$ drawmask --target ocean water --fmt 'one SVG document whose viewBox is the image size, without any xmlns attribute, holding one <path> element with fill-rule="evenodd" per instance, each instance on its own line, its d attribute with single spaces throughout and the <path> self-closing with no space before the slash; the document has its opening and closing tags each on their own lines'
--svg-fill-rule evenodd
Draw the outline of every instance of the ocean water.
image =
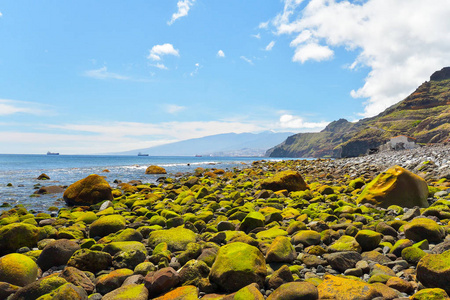
<svg viewBox="0 0 450 300">
<path fill-rule="evenodd" d="M 98 174 L 104 176 L 111 186 L 115 187 L 114 181 L 127 182 L 131 180 L 140 180 L 144 183 L 155 183 L 161 175 L 145 175 L 146 168 L 151 165 L 157 165 L 165 168 L 169 174 L 163 176 L 174 177 L 175 173 L 193 172 L 196 167 L 230 169 L 237 167 L 242 167 L 257 160 L 280 160 L 260 157 L 165 157 L 143 156 L 112 156 L 90 155 L 0 155 L 0 204 L 7 203 L 13 206 L 20 204 L 24 205 L 27 209 L 32 209 L 38 212 L 47 212 L 50 206 L 64 207 L 65 203 L 62 199 L 62 193 L 42 195 L 38 197 L 31 196 L 40 186 L 67 186 L 91 174 Z M 44 181 L 35 179 L 43 172 L 51 178 Z M 109 173 L 101 172 L 107 168 Z M 13 186 L 8 186 L 9 182 Z"/>
</svg>

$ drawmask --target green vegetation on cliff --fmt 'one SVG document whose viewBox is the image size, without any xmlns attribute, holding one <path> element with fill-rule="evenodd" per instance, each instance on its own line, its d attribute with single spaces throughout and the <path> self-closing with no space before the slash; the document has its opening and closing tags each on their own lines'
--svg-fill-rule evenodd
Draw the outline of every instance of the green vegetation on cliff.
<svg viewBox="0 0 450 300">
<path fill-rule="evenodd" d="M 441 143 L 448 140 L 450 132 L 450 68 L 445 68 L 431 75 L 431 80 L 424 83 L 414 92 L 404 100 L 390 107 L 375 117 L 363 119 L 353 124 L 344 119 L 332 122 L 323 130 L 317 133 L 300 133 L 289 137 L 281 144 L 268 150 L 266 154 L 271 157 L 351 157 L 365 154 L 371 149 L 377 149 L 392 137 L 399 135 L 405 135 L 415 138 L 417 143 Z"/>
</svg>

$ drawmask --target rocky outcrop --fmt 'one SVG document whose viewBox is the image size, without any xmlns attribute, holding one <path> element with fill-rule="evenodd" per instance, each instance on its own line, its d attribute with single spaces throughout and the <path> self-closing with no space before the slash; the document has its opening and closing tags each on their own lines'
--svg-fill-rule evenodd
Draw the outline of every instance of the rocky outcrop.
<svg viewBox="0 0 450 300">
<path fill-rule="evenodd" d="M 102 177 L 96 174 L 92 174 L 85 178 L 74 183 L 67 188 L 63 195 L 65 202 L 69 205 L 91 205 L 106 200 L 114 200 L 111 192 L 112 190 L 107 181 Z"/>
</svg>

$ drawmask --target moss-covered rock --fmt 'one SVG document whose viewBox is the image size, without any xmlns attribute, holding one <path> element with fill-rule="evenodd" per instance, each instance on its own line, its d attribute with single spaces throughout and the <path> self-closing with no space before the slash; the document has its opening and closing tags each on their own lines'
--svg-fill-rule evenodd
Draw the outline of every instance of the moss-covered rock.
<svg viewBox="0 0 450 300">
<path fill-rule="evenodd" d="M 430 219 L 426 218 L 417 218 L 404 225 L 405 237 L 409 239 L 417 242 L 426 239 L 432 243 L 440 243 L 445 236 L 445 232 L 443 228 L 439 226 L 436 222 Z"/>
<path fill-rule="evenodd" d="M 198 298 L 198 291 L 196 287 L 194 286 L 182 286 L 184 287 L 179 287 L 159 297 L 153 299 L 156 300 L 197 300 Z"/>
<path fill-rule="evenodd" d="M 177 228 L 173 228 L 165 230 L 158 230 L 154 231 L 149 234 L 148 243 L 149 246 L 154 247 L 162 242 L 166 242 L 170 250 L 175 251 L 180 251 L 185 250 L 188 244 L 196 242 L 196 235 L 193 231 L 183 228 L 179 227 Z"/>
<path fill-rule="evenodd" d="M 312 283 L 304 282 L 289 282 L 291 283 L 286 283 L 277 288 L 274 292 L 269 295 L 268 300 L 312 300 L 319 299 L 319 295 L 318 290 Z"/>
<path fill-rule="evenodd" d="M 114 290 L 106 294 L 102 297 L 102 300 L 127 300 L 131 299 L 136 300 L 147 300 L 148 298 L 148 291 L 143 284 L 131 284 L 129 285 L 125 285 Z"/>
<path fill-rule="evenodd" d="M 112 190 L 110 186 L 106 180 L 101 176 L 93 174 L 85 178 L 74 183 L 67 188 L 63 195 L 63 198 L 68 205 L 90 205 L 98 203 L 105 200 L 114 200 L 111 192 Z"/>
<path fill-rule="evenodd" d="M 50 293 L 68 282 L 66 280 L 57 276 L 48 276 L 36 281 L 35 281 L 27 285 L 20 289 L 12 296 L 12 300 L 20 300 L 24 299 L 25 300 L 37 299 L 42 296 Z"/>
<path fill-rule="evenodd" d="M 318 285 L 319 299 L 325 299 L 348 300 L 370 300 L 377 297 L 382 297 L 382 294 L 369 284 L 364 282 L 331 275 L 326 275 L 323 282 Z"/>
<path fill-rule="evenodd" d="M 292 244 L 296 245 L 302 243 L 304 246 L 317 245 L 321 242 L 321 234 L 313 230 L 300 230 L 293 235 L 291 239 Z"/>
<path fill-rule="evenodd" d="M 254 229 L 258 227 L 263 227 L 265 222 L 265 217 L 259 212 L 249 212 L 242 222 L 240 228 L 240 230 L 247 232 L 247 233 Z"/>
<path fill-rule="evenodd" d="M 0 259 L 0 282 L 7 282 L 14 285 L 20 286 L 24 286 L 35 281 L 37 277 L 38 273 L 38 267 L 36 263 L 30 258 L 22 254 L 14 253 L 3 256 Z"/>
<path fill-rule="evenodd" d="M 411 299 L 409 300 L 449 300 L 450 298 L 447 293 L 443 289 L 437 288 L 427 288 L 429 289 L 424 289 L 417 292 L 409 298 Z"/>
<path fill-rule="evenodd" d="M 379 244 L 381 242 L 382 236 L 380 233 L 370 230 L 361 230 L 356 234 L 355 238 L 358 243 L 361 247 L 363 252 L 364 251 L 369 251 L 375 249 Z"/>
<path fill-rule="evenodd" d="M 255 284 L 251 284 L 242 288 L 237 292 L 234 295 L 233 299 L 236 300 L 262 300 L 266 299 L 264 297 L 259 290 L 257 285 Z"/>
<path fill-rule="evenodd" d="M 98 251 L 87 249 L 81 249 L 76 251 L 68 261 L 68 265 L 77 268 L 81 270 L 88 271 L 95 273 L 102 270 L 106 269 L 111 266 L 112 260 L 112 256 L 108 253 L 102 251 Z"/>
<path fill-rule="evenodd" d="M 408 247 L 402 250 L 401 255 L 401 257 L 409 263 L 413 265 L 417 265 L 421 258 L 425 256 L 426 254 L 423 250 L 417 247 L 413 246 L 409 247 Z"/>
<path fill-rule="evenodd" d="M 166 174 L 167 172 L 164 168 L 159 166 L 153 165 L 151 166 L 150 166 L 146 169 L 145 174 Z"/>
<path fill-rule="evenodd" d="M 293 191 L 302 191 L 308 189 L 309 187 L 304 180 L 300 174 L 296 171 L 292 171 L 283 171 L 276 174 L 272 177 L 265 180 L 261 183 L 261 188 L 275 191 L 284 190 L 284 189 L 290 192 Z"/>
<path fill-rule="evenodd" d="M 424 207 L 428 207 L 427 196 L 428 198 L 428 184 L 420 177 L 399 166 L 394 166 L 378 175 L 375 179 L 368 184 L 366 186 L 356 201 L 360 204 L 369 203 L 381 207 L 386 208 L 392 205 L 397 205 L 403 207 L 409 207 L 411 208 L 415 206 Z"/>
<path fill-rule="evenodd" d="M 440 288 L 444 289 L 448 293 L 450 293 L 450 249 L 440 254 L 430 254 L 423 257 L 419 262 L 417 266 L 417 278 L 425 287 L 434 288 Z"/>
<path fill-rule="evenodd" d="M 238 242 L 234 242 L 221 247 L 218 252 L 216 259 L 211 269 L 209 279 L 225 291 L 232 292 L 236 291 L 243 287 L 252 283 L 256 283 L 261 286 L 264 282 L 265 277 L 267 273 L 265 260 L 263 255 L 259 249 L 244 243 Z"/>
<path fill-rule="evenodd" d="M 126 221 L 124 217 L 120 215 L 109 215 L 107 216 L 103 216 L 91 224 L 89 232 L 90 237 L 103 237 L 116 232 L 125 228 L 126 224 Z"/>
<path fill-rule="evenodd" d="M 65 265 L 73 254 L 76 251 L 80 249 L 79 245 L 73 241 L 65 239 L 61 239 L 51 242 L 46 245 L 37 259 L 37 263 L 41 269 L 45 271 L 54 266 Z"/>
<path fill-rule="evenodd" d="M 284 236 L 277 236 L 273 241 L 267 250 L 266 259 L 267 262 L 277 262 L 292 263 L 297 255 L 295 250 L 288 237 Z"/>
<path fill-rule="evenodd" d="M 98 277 L 96 284 L 96 290 L 103 295 L 112 291 L 120 287 L 127 277 L 133 275 L 133 271 L 129 269 L 123 268 L 125 269 L 120 269 L 114 270 L 107 274 Z"/>
<path fill-rule="evenodd" d="M 36 300 L 62 300 L 66 299 L 77 300 L 87 300 L 88 298 L 86 291 L 82 288 L 71 283 L 66 283 L 51 292 L 40 297 Z"/>
<path fill-rule="evenodd" d="M 354 237 L 346 235 L 343 235 L 336 241 L 331 245 L 328 247 L 329 251 L 335 252 L 338 251 L 352 251 L 361 252 L 361 247 Z"/>
<path fill-rule="evenodd" d="M 36 246 L 38 241 L 44 234 L 41 229 L 35 226 L 30 224 L 20 223 L 13 223 L 4 226 L 0 228 L 0 255 L 9 253 L 14 252 L 20 248 L 25 247 L 31 248 Z"/>
</svg>

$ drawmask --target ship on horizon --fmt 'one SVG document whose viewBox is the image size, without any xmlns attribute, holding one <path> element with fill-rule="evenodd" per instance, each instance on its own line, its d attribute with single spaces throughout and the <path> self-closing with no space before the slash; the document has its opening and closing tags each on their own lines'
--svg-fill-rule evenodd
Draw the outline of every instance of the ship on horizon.
<svg viewBox="0 0 450 300">
<path fill-rule="evenodd" d="M 139 152 L 138 155 L 139 156 L 149 156 L 149 154 Z"/>
<path fill-rule="evenodd" d="M 56 152 L 52 152 L 48 151 L 47 154 L 48 155 L 58 155 L 60 154 Z"/>
</svg>

